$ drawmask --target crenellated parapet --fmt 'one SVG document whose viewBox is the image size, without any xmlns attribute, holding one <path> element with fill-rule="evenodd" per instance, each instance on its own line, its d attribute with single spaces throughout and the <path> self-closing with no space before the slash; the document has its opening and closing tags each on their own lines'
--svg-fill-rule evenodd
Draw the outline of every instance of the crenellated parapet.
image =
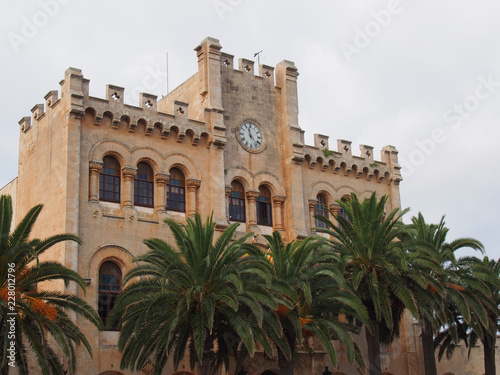
<svg viewBox="0 0 500 375">
<path fill-rule="evenodd" d="M 158 110 L 158 99 L 157 95 L 146 93 L 140 93 L 138 106 L 131 105 L 124 103 L 125 88 L 114 85 L 107 85 L 105 99 L 89 96 L 89 80 L 84 78 L 80 69 L 70 68 L 65 72 L 65 78 L 60 82 L 61 88 L 61 98 L 57 90 L 52 90 L 46 95 L 44 104 L 37 104 L 31 109 L 32 117 L 23 117 L 19 122 L 21 130 L 25 133 L 49 115 L 51 111 L 64 111 L 67 117 L 78 119 L 85 125 L 92 125 L 98 127 L 107 127 L 116 131 L 124 131 L 144 136 L 155 136 L 164 139 L 174 137 L 179 143 L 189 138 L 194 146 L 198 145 L 201 139 L 205 139 L 208 146 L 213 144 L 212 132 L 205 121 L 195 120 L 189 117 L 189 104 L 179 101 L 172 101 L 168 113 L 163 112 Z M 217 144 L 218 147 L 224 144 Z"/>
<path fill-rule="evenodd" d="M 329 137 L 325 135 L 314 134 L 314 146 L 306 145 L 303 148 L 303 162 L 311 169 L 317 169 L 323 172 L 329 171 L 334 174 L 342 174 L 345 176 L 353 176 L 358 179 L 374 180 L 379 183 L 385 182 L 398 184 L 402 180 L 401 171 L 401 167 L 398 162 L 398 150 L 393 146 L 385 146 L 381 151 L 381 159 L 375 161 L 373 147 L 366 145 L 360 145 L 360 152 L 359 156 L 352 153 L 352 142 L 341 139 L 337 140 L 337 145 L 336 150 L 331 150 L 329 146 Z"/>
</svg>

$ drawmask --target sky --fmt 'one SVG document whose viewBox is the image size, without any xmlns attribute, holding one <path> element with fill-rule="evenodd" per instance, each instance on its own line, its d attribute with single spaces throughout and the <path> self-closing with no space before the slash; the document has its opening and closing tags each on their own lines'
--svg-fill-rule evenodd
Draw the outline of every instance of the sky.
<svg viewBox="0 0 500 375">
<path fill-rule="evenodd" d="M 330 135 L 330 145 L 335 145 L 338 138 L 353 141 L 353 155 L 361 143 L 380 149 L 389 144 L 397 147 L 404 180 L 400 186 L 402 207 L 411 209 L 404 222 L 421 211 L 428 222 L 438 222 L 444 214 L 450 231 L 447 238 L 472 237 L 482 241 L 490 258 L 499 258 L 500 201 L 497 197 L 500 181 L 499 166 L 496 161 L 500 131 L 500 2 L 493 0 L 468 1 L 464 0 L 389 0 L 289 1 L 237 0 L 132 1 L 128 0 L 25 0 L 21 2 L 4 2 L 0 17 L 0 108 L 2 115 L 0 145 L 0 187 L 17 176 L 19 122 L 51 90 L 56 90 L 68 66 L 80 68 L 90 81 L 90 95 L 104 98 L 106 83 L 125 87 L 125 103 L 138 105 L 138 92 L 143 91 L 161 96 L 167 92 L 167 57 L 168 52 L 168 86 L 170 91 L 197 71 L 195 47 L 207 36 L 219 39 L 224 51 L 238 58 L 255 59 L 254 54 L 260 51 L 260 63 L 273 66 L 285 59 L 293 61 L 298 68 L 299 124 L 305 131 L 306 143 L 313 144 L 313 133 Z M 460 255 L 481 255 L 463 250 Z"/>
</svg>

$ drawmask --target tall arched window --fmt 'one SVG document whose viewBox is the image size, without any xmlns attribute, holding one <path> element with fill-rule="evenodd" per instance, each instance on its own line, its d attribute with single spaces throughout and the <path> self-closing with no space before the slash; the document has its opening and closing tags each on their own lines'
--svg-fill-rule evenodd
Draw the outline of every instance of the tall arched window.
<svg viewBox="0 0 500 375">
<path fill-rule="evenodd" d="M 134 181 L 134 204 L 138 206 L 153 207 L 153 198 L 154 194 L 153 185 L 153 171 L 149 164 L 144 162 L 140 162 L 137 166 L 138 168 L 137 177 Z"/>
<path fill-rule="evenodd" d="M 114 305 L 118 295 L 121 290 L 122 273 L 120 267 L 115 262 L 109 261 L 105 261 L 101 266 L 99 270 L 99 279 L 98 312 L 104 323 Z M 119 327 L 112 327 L 111 330 L 115 330 Z"/>
<path fill-rule="evenodd" d="M 172 168 L 170 171 L 170 179 L 167 185 L 167 209 L 175 211 L 185 212 L 185 178 L 183 173 L 180 169 L 176 168 Z"/>
<path fill-rule="evenodd" d="M 245 222 L 245 194 L 244 189 L 241 183 L 237 181 L 233 181 L 231 185 L 231 193 L 229 197 L 229 217 L 231 221 Z"/>
<path fill-rule="evenodd" d="M 99 199 L 103 201 L 116 202 L 120 202 L 120 164 L 114 157 L 110 156 L 105 156 L 103 159 L 103 171 L 100 175 L 99 182 Z"/>
<path fill-rule="evenodd" d="M 317 216 L 322 216 L 328 218 L 328 208 L 327 197 L 323 194 L 318 194 L 317 198 L 317 202 L 314 211 L 314 215 Z M 327 226 L 326 224 L 317 218 L 315 218 L 315 227 L 320 228 L 326 228 Z"/>
<path fill-rule="evenodd" d="M 339 215 L 345 219 L 345 220 L 350 221 L 350 219 L 346 212 L 345 211 L 341 206 L 339 210 Z M 341 201 L 346 202 L 350 201 L 350 196 L 346 195 L 344 195 L 341 199 Z"/>
<path fill-rule="evenodd" d="M 259 189 L 259 196 L 257 200 L 257 225 L 272 226 L 272 208 L 271 195 L 267 187 L 261 186 Z"/>
</svg>

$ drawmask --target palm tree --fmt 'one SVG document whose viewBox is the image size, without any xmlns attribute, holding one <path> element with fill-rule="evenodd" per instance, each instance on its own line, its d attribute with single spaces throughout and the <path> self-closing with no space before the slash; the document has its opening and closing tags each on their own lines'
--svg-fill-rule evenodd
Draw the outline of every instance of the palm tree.
<svg viewBox="0 0 500 375">
<path fill-rule="evenodd" d="M 351 194 L 350 199 L 338 202 L 346 214 L 340 215 L 334 215 L 338 225 L 325 218 L 317 215 L 317 219 L 323 221 L 328 228 L 316 228 L 320 232 L 327 233 L 334 238 L 328 242 L 331 250 L 340 255 L 345 264 L 345 275 L 359 295 L 368 312 L 372 327 L 365 325 L 365 330 L 368 349 L 369 370 L 371 375 L 378 375 L 382 374 L 380 360 L 380 346 L 385 331 L 390 332 L 390 338 L 394 337 L 403 309 L 407 308 L 414 316 L 418 317 L 418 309 L 413 295 L 408 287 L 408 283 L 413 283 L 425 287 L 426 283 L 419 273 L 408 267 L 407 255 L 402 242 L 397 240 L 407 230 L 399 221 L 408 210 L 400 211 L 396 208 L 386 215 L 385 208 L 388 197 L 384 195 L 378 202 L 375 192 L 361 203 L 355 194 Z"/>
<path fill-rule="evenodd" d="M 486 319 L 486 313 L 481 303 L 480 297 L 484 292 L 485 288 L 473 288 L 482 285 L 467 279 L 472 283 L 466 288 L 462 287 L 465 281 L 466 276 L 457 265 L 455 254 L 458 249 L 469 248 L 482 251 L 484 246 L 478 241 L 471 238 L 460 238 L 448 243 L 446 239 L 449 230 L 445 225 L 444 216 L 438 224 L 428 224 L 420 212 L 416 217 L 412 217 L 412 223 L 409 227 L 408 238 L 404 239 L 408 252 L 412 253 L 425 251 L 436 260 L 438 267 L 430 263 L 414 265 L 422 274 L 426 274 L 429 283 L 426 289 L 419 288 L 413 292 L 418 295 L 418 304 L 422 327 L 422 339 L 425 373 L 427 375 L 437 375 L 434 338 L 435 334 L 444 326 L 453 314 L 446 307 L 453 305 L 459 310 L 466 319 L 470 316 L 469 312 L 471 308 L 477 310 L 483 319 Z"/>
<path fill-rule="evenodd" d="M 365 322 L 369 321 L 366 310 L 354 292 L 348 288 L 344 281 L 343 271 L 340 267 L 340 261 L 337 256 L 321 247 L 321 243 L 311 237 L 299 242 L 293 241 L 285 245 L 279 232 L 275 231 L 272 235 L 265 235 L 270 253 L 270 264 L 272 271 L 274 289 L 282 292 L 280 299 L 283 304 L 279 305 L 278 312 L 287 342 L 292 351 L 292 356 L 288 358 L 278 345 L 278 361 L 281 375 L 293 375 L 295 354 L 294 349 L 297 343 L 302 343 L 303 337 L 316 336 L 324 346 L 334 367 L 337 361 L 336 354 L 332 341 L 332 337 L 338 339 L 345 345 L 347 357 L 351 364 L 355 359 L 364 367 L 362 357 L 358 348 L 353 342 L 347 326 L 342 320 L 342 316 L 355 317 Z M 289 302 L 290 308 L 285 305 L 283 300 Z"/>
<path fill-rule="evenodd" d="M 168 359 L 172 358 L 176 368 L 182 360 L 185 352 L 189 353 L 191 367 L 197 366 L 197 375 L 208 375 L 223 366 L 228 367 L 230 354 L 236 354 L 236 348 L 241 345 L 243 352 L 253 355 L 256 342 L 260 343 L 268 354 L 273 355 L 268 335 L 283 336 L 278 319 L 272 315 L 265 316 L 264 306 L 274 309 L 278 306 L 266 288 L 271 282 L 264 256 L 258 248 L 246 242 L 251 233 L 232 241 L 238 224 L 231 225 L 215 240 L 215 223 L 210 216 L 204 225 L 198 213 L 194 219 L 188 219 L 186 225 L 170 220 L 165 220 L 174 235 L 176 249 L 160 239 L 150 239 L 143 241 L 151 251 L 135 259 L 140 263 L 124 277 L 125 288 L 119 296 L 108 320 L 110 326 L 118 321 L 122 325 L 118 345 L 122 354 L 121 367 L 139 371 L 149 360 L 154 364 L 155 374 L 160 374 Z M 264 325 L 268 331 L 264 333 Z"/>
<path fill-rule="evenodd" d="M 471 294 L 479 294 L 479 299 L 483 306 L 471 308 L 470 315 L 467 320 L 467 312 L 463 313 L 456 304 L 448 303 L 448 308 L 453 314 L 445 329 L 436 336 L 436 345 L 439 349 L 439 360 L 445 354 L 450 359 L 459 341 L 464 341 L 469 349 L 469 357 L 472 348 L 476 346 L 478 339 L 482 342 L 484 355 L 485 375 L 496 375 L 495 351 L 496 339 L 500 326 L 500 261 L 491 260 L 487 257 L 480 259 L 476 257 L 463 257 L 457 262 L 461 275 L 461 286 Z M 483 292 L 483 285 L 487 285 L 487 292 Z"/>
<path fill-rule="evenodd" d="M 81 242 L 78 237 L 70 234 L 55 235 L 43 240 L 35 239 L 29 240 L 30 233 L 43 205 L 33 207 L 14 230 L 10 232 L 12 221 L 12 201 L 10 196 L 0 196 L 0 331 L 1 375 L 7 374 L 14 365 L 20 374 L 28 374 L 27 346 L 34 354 L 43 375 L 63 375 L 63 364 L 51 342 L 54 342 L 68 360 L 71 373 L 75 371 L 75 345 L 83 344 L 91 355 L 91 348 L 84 335 L 71 319 L 68 313 L 76 313 L 93 323 L 96 327 L 101 328 L 102 323 L 97 313 L 81 299 L 73 295 L 37 288 L 39 283 L 49 281 L 64 281 L 66 286 L 72 280 L 85 291 L 85 281 L 75 272 L 54 261 L 40 261 L 39 257 L 56 244 L 65 241 Z M 15 350 L 11 351 L 13 345 Z"/>
</svg>

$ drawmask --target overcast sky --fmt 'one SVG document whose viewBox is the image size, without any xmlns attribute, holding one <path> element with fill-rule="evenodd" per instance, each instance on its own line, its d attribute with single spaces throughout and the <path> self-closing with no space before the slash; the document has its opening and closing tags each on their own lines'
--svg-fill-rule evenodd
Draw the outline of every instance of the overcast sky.
<svg viewBox="0 0 500 375">
<path fill-rule="evenodd" d="M 459 237 L 474 237 L 483 242 L 490 257 L 500 258 L 499 231 L 499 200 L 500 83 L 500 2 L 455 0 L 327 1 L 198 0 L 164 1 L 25 0 L 21 2 L 4 2 L 0 18 L 0 75 L 1 89 L 0 187 L 17 176 L 19 121 L 35 104 L 44 102 L 44 94 L 58 88 L 67 66 L 79 67 L 90 81 L 90 95 L 104 97 L 106 83 L 126 87 L 126 103 L 138 105 L 136 92 L 147 91 L 160 96 L 166 92 L 166 52 L 169 56 L 169 85 L 171 90 L 197 71 L 195 48 L 207 35 L 219 39 L 224 51 L 238 58 L 252 58 L 261 49 L 261 63 L 274 66 L 283 59 L 294 61 L 299 70 L 299 124 L 306 132 L 306 142 L 312 145 L 314 132 L 329 135 L 331 148 L 335 148 L 336 139 L 352 140 L 354 154 L 360 144 L 373 145 L 377 151 L 389 144 L 397 146 L 404 174 L 401 186 L 402 206 L 412 208 L 405 221 L 421 211 L 429 222 L 437 222 L 443 214 L 450 229 L 449 240 Z"/>
</svg>

